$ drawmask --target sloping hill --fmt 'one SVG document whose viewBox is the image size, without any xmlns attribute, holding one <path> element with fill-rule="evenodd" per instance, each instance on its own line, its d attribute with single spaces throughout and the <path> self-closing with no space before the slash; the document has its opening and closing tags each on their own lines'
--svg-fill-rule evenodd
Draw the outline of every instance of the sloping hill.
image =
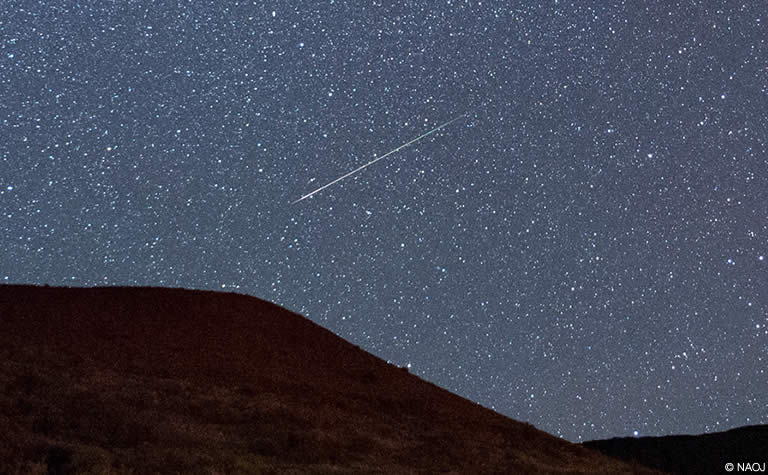
<svg viewBox="0 0 768 475">
<path fill-rule="evenodd" d="M 754 472 L 765 472 L 768 461 L 768 425 L 758 425 L 739 428 L 723 432 L 698 435 L 681 435 L 658 437 L 618 438 L 585 442 L 584 446 L 598 450 L 607 455 L 628 461 L 634 460 L 645 465 L 671 473 L 697 475 L 726 473 L 725 467 L 726 463 L 732 463 L 734 473 L 747 471 Z M 740 463 L 749 465 L 749 469 L 735 466 Z M 751 464 L 758 463 L 757 467 Z"/>
<path fill-rule="evenodd" d="M 242 295 L 160 288 L 59 288 L 0 285 L 0 428 L 0 472 L 21 473 L 365 473 L 467 472 L 471 473 L 650 473 L 640 466 L 632 467 L 502 416 L 426 382 L 367 353 L 299 315 L 262 300 Z"/>
</svg>

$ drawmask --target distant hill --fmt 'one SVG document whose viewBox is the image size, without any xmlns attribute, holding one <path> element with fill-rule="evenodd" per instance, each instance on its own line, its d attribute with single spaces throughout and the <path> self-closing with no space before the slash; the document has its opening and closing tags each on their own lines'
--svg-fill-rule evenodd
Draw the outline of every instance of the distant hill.
<svg viewBox="0 0 768 475">
<path fill-rule="evenodd" d="M 618 438 L 585 442 L 584 446 L 598 450 L 607 455 L 626 461 L 635 461 L 641 464 L 671 473 L 680 474 L 719 474 L 726 473 L 726 462 L 734 465 L 732 473 L 761 472 L 768 470 L 768 425 L 758 425 L 739 428 L 723 432 L 698 435 L 682 435 L 658 437 L 626 438 Z M 744 467 L 738 467 L 737 463 L 750 464 L 749 471 Z M 750 465 L 758 462 L 758 466 Z"/>
<path fill-rule="evenodd" d="M 628 465 L 505 417 L 437 387 L 354 346 L 303 317 L 265 301 L 242 295 L 158 288 L 56 288 L 0 284 L 0 473 L 545 473 L 653 473 L 640 465 Z"/>
</svg>

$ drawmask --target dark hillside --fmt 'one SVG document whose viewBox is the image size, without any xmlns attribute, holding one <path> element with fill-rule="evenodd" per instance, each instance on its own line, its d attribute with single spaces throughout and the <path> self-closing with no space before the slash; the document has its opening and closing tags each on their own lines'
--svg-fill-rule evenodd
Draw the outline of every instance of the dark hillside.
<svg viewBox="0 0 768 475">
<path fill-rule="evenodd" d="M 605 454 L 626 461 L 636 461 L 650 467 L 676 474 L 717 474 L 726 473 L 725 467 L 726 463 L 734 464 L 733 470 L 735 473 L 747 471 L 764 471 L 768 458 L 768 425 L 743 427 L 723 432 L 698 435 L 681 435 L 658 437 L 618 438 L 585 442 L 584 446 L 600 451 Z M 750 463 L 750 470 L 739 470 L 738 463 Z M 755 470 L 751 463 L 758 463 L 761 470 Z"/>
<path fill-rule="evenodd" d="M 105 288 L 79 289 L 0 285 L 0 428 L 0 473 L 262 473 L 266 472 L 323 473 L 416 473 L 420 472 L 503 473 L 649 473 L 639 466 L 632 467 L 500 415 L 432 385 L 359 349 L 301 316 L 264 301 L 243 295 L 158 288 Z"/>
</svg>

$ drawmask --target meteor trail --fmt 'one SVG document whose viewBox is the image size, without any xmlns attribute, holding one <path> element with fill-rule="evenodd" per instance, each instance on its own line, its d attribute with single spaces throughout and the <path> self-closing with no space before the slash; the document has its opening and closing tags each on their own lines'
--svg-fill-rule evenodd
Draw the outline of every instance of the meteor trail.
<svg viewBox="0 0 768 475">
<path fill-rule="evenodd" d="M 465 113 L 415 138 L 379 157 L 375 158 L 369 162 L 315 190 L 307 194 L 292 202 L 291 205 L 295 204 L 307 198 L 356 173 L 375 163 L 424 138 L 434 133 L 467 115 L 469 113 Z"/>
</svg>

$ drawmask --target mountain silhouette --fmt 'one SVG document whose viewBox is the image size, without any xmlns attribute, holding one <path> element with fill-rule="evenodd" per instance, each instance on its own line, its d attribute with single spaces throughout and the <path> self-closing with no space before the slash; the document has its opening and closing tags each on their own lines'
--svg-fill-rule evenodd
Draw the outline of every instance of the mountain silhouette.
<svg viewBox="0 0 768 475">
<path fill-rule="evenodd" d="M 626 461 L 633 461 L 668 473 L 698 475 L 727 473 L 726 464 L 731 463 L 733 472 L 765 472 L 768 461 L 768 425 L 756 425 L 737 428 L 728 431 L 698 435 L 679 435 L 656 437 L 626 438 L 617 438 L 584 442 L 584 446 L 598 450 L 607 455 Z M 750 465 L 748 470 L 744 464 Z"/>
<path fill-rule="evenodd" d="M 509 419 L 425 381 L 358 348 L 303 317 L 271 303 L 244 295 L 162 288 L 60 288 L 0 284 L 0 428 L 0 473 L 583 473 L 657 473 L 638 464 L 627 464 L 545 433 L 528 424 Z"/>
</svg>

